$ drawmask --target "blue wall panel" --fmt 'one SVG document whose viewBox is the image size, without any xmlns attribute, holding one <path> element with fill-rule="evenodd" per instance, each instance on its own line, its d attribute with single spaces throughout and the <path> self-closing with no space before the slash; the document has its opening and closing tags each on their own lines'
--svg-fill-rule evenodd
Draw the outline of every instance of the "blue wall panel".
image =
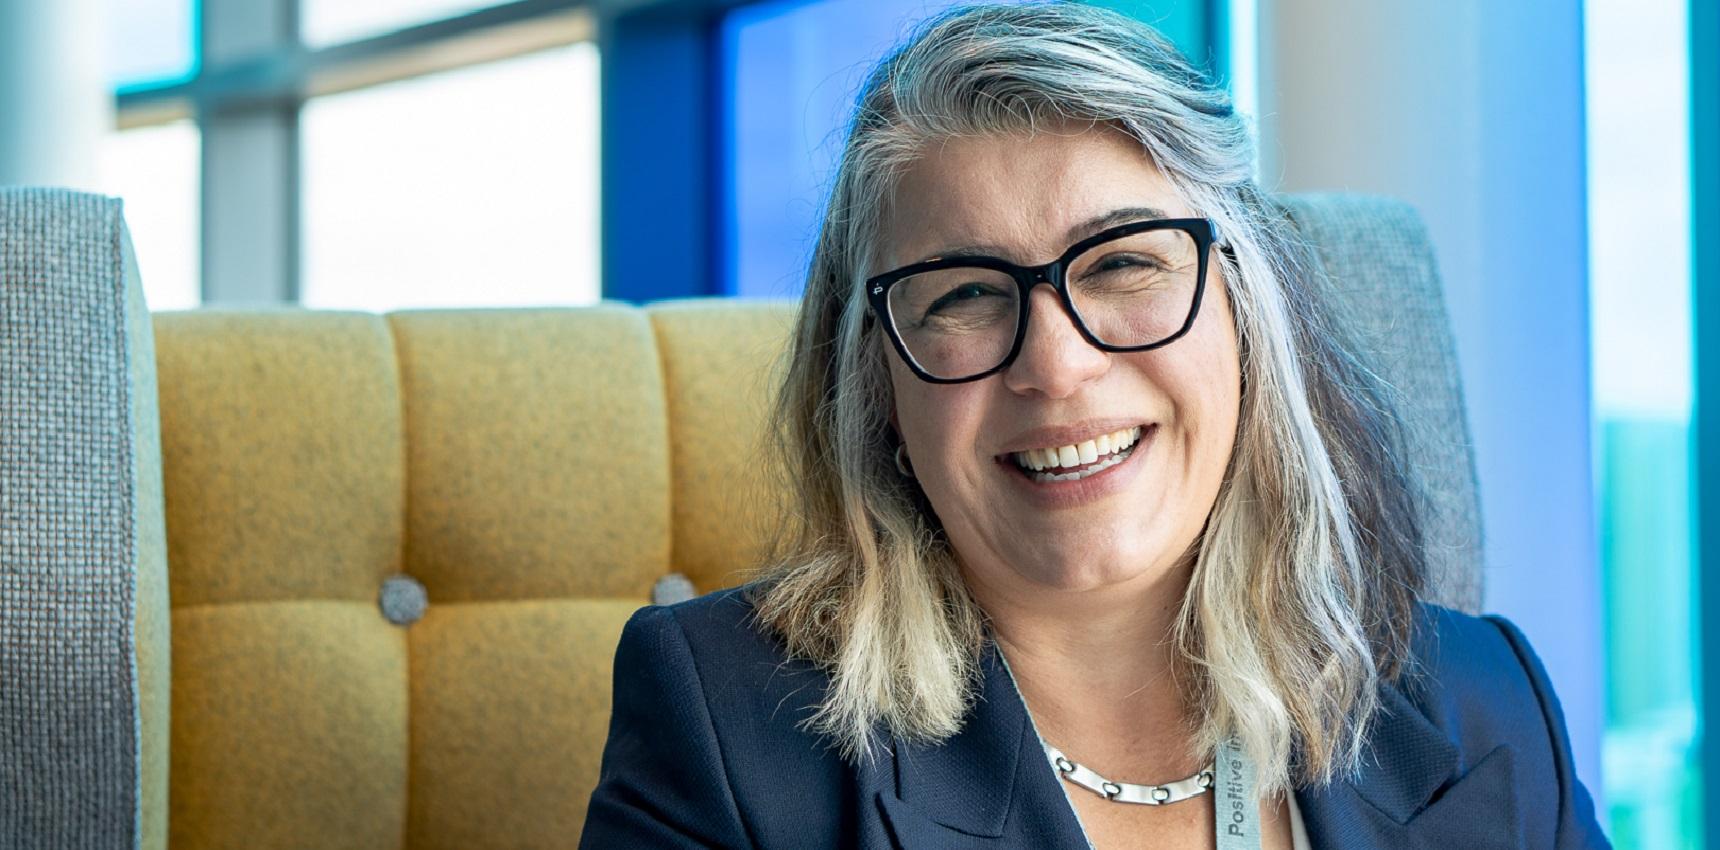
<svg viewBox="0 0 1720 850">
<path fill-rule="evenodd" d="M 700 11 L 668 7 L 606 19 L 601 26 L 603 127 L 601 137 L 602 175 L 602 259 L 605 298 L 638 301 L 717 294 L 713 241 L 715 150 L 712 15 Z"/>
</svg>

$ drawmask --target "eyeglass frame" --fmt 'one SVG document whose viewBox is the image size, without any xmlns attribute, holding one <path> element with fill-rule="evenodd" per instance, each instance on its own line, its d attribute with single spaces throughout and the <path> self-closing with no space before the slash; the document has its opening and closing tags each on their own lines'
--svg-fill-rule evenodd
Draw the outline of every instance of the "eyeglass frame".
<svg viewBox="0 0 1720 850">
<path fill-rule="evenodd" d="M 919 379 L 934 384 L 957 384 L 979 380 L 1006 369 L 1020 355 L 1028 325 L 1032 290 L 1042 284 L 1052 285 L 1064 310 L 1082 337 L 1097 349 L 1110 353 L 1125 353 L 1152 350 L 1170 344 L 1188 333 L 1194 324 L 1202 302 L 1211 248 L 1226 246 L 1216 235 L 1216 227 L 1209 218 L 1142 219 L 1111 227 L 1075 242 L 1055 260 L 1042 265 L 1025 266 L 991 256 L 964 256 L 931 258 L 870 277 L 865 282 L 869 304 L 899 355 Z M 1187 318 L 1177 331 L 1166 338 L 1142 345 L 1111 345 L 1097 338 L 1076 309 L 1068 288 L 1067 274 L 1069 263 L 1096 245 L 1139 233 L 1171 229 L 1187 232 L 1196 242 L 1198 261 L 1195 290 Z M 928 373 L 911 354 L 893 322 L 888 301 L 888 292 L 893 285 L 914 275 L 956 267 L 977 267 L 1009 274 L 1018 286 L 1020 306 L 1015 336 L 1009 351 L 996 366 L 967 377 L 943 378 Z"/>
</svg>

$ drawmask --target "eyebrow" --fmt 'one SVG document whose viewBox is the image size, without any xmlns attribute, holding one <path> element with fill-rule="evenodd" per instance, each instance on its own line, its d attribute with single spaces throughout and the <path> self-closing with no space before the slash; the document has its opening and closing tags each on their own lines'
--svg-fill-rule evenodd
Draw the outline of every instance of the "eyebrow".
<svg viewBox="0 0 1720 850">
<path fill-rule="evenodd" d="M 1135 221 L 1167 218 L 1171 217 L 1164 211 L 1154 207 L 1127 207 L 1113 210 L 1072 227 L 1066 235 L 1066 241 L 1071 244 L 1085 237 L 1114 226 Z"/>
<path fill-rule="evenodd" d="M 1118 208 L 1089 219 L 1070 228 L 1065 237 L 1067 243 L 1072 244 L 1090 235 L 1117 225 L 1136 221 L 1168 218 L 1167 212 L 1155 207 L 1142 206 Z M 937 259 L 983 257 L 1000 257 L 1008 253 L 1006 249 L 996 245 L 986 244 L 971 244 L 944 249 L 914 262 L 918 263 Z"/>
</svg>

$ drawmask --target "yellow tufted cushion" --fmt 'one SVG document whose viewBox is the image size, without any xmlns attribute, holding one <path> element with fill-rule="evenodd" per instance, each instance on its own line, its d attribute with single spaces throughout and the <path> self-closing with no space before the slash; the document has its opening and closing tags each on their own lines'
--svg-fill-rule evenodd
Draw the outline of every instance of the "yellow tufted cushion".
<svg viewBox="0 0 1720 850">
<path fill-rule="evenodd" d="M 673 543 L 671 565 L 703 591 L 743 583 L 748 569 L 756 566 L 780 503 L 768 488 L 771 473 L 762 466 L 773 458 L 763 429 L 794 314 L 789 302 L 699 301 L 661 303 L 648 308 L 663 361 L 663 378 L 668 405 L 671 441 Z"/>
<path fill-rule="evenodd" d="M 405 552 L 409 571 L 429 586 L 431 601 L 529 599 L 559 596 L 608 595 L 642 599 L 667 566 L 669 545 L 668 438 L 660 370 L 650 327 L 639 310 L 608 306 L 579 310 L 497 310 L 419 311 L 392 314 L 406 411 L 409 526 Z"/>
<path fill-rule="evenodd" d="M 468 850 L 472 848 L 574 848 L 596 780 L 609 720 L 612 660 L 623 624 L 642 602 L 642 598 L 596 600 L 576 599 L 436 605 L 412 629 L 412 754 L 409 845 L 416 850 Z"/>
<path fill-rule="evenodd" d="M 174 684 L 170 845 L 174 848 L 402 848 L 408 785 L 408 655 L 405 635 L 381 618 L 373 605 L 348 601 L 310 600 L 207 605 L 175 610 L 173 620 Z"/>
<path fill-rule="evenodd" d="M 171 847 L 400 847 L 406 793 L 408 656 L 404 635 L 379 617 L 374 601 L 381 579 L 399 569 L 404 519 L 404 444 L 397 368 L 388 326 L 378 315 L 290 310 L 229 311 L 212 309 L 156 316 L 172 620 L 173 663 L 170 840 Z"/>
<path fill-rule="evenodd" d="M 173 848 L 562 848 L 576 845 L 607 731 L 613 651 L 623 623 L 671 568 L 685 571 L 706 591 L 733 582 L 756 559 L 769 516 L 756 458 L 774 361 L 788 327 L 791 305 L 700 302 L 649 308 L 407 311 L 384 315 L 292 309 L 208 309 L 155 315 L 172 613 L 170 836 Z M 421 620 L 396 626 L 378 610 L 377 591 L 397 572 L 422 582 L 430 602 Z"/>
<path fill-rule="evenodd" d="M 404 518 L 404 449 L 398 374 L 387 324 L 375 314 L 293 310 L 231 311 L 210 309 L 156 315 L 156 329 L 171 599 L 175 610 L 206 604 L 322 599 L 362 602 L 371 599 L 382 576 L 397 570 Z"/>
</svg>

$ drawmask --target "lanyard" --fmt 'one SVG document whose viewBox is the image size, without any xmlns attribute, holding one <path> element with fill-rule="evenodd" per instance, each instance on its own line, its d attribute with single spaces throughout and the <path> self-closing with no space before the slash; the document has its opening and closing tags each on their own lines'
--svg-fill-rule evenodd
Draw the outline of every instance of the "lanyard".
<svg viewBox="0 0 1720 850">
<path fill-rule="evenodd" d="M 1258 818 L 1258 804 L 1253 795 L 1251 769 L 1238 742 L 1232 737 L 1219 747 L 1216 757 L 1216 773 L 1213 788 L 1217 850 L 1258 850 L 1261 841 Z"/>
</svg>

